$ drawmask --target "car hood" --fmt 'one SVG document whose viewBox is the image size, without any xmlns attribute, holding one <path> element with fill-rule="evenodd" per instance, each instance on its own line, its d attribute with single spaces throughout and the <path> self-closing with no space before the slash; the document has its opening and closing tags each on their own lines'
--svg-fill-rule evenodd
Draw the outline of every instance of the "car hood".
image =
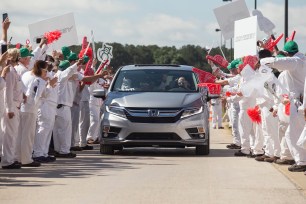
<svg viewBox="0 0 306 204">
<path fill-rule="evenodd" d="M 123 92 L 110 92 L 107 97 L 106 104 L 104 105 L 115 105 L 123 107 L 135 107 L 148 108 L 152 107 L 157 108 L 174 108 L 181 107 L 200 106 L 202 105 L 201 98 L 201 93 L 173 93 L 151 92 L 143 92 L 139 93 L 135 92 L 131 93 Z"/>
</svg>

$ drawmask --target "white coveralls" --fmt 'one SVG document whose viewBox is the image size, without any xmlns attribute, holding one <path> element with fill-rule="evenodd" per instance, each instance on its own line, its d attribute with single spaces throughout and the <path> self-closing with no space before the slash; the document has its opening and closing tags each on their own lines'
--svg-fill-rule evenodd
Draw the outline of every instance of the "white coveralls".
<svg viewBox="0 0 306 204">
<path fill-rule="evenodd" d="M 58 85 L 57 83 L 55 87 L 51 87 L 50 85 L 47 86 L 44 94 L 43 95 L 42 101 L 37 114 L 37 122 L 36 135 L 34 141 L 34 147 L 33 158 L 42 157 L 48 157 L 49 147 L 51 139 L 53 127 L 54 127 L 55 120 L 57 108 L 58 94 Z M 47 77 L 48 75 L 49 79 L 53 79 L 54 77 L 54 73 L 50 72 L 48 72 Z"/>
<path fill-rule="evenodd" d="M 23 99 L 23 93 L 22 84 L 21 80 L 14 67 L 10 67 L 10 71 L 6 76 L 6 87 L 4 93 L 4 99 L 5 109 L 4 118 L 2 122 L 1 120 L 1 125 L 4 132 L 3 139 L 3 155 L 1 159 L 1 166 L 7 166 L 12 164 L 15 162 L 15 158 L 16 140 L 18 136 L 18 130 L 20 119 L 19 111 L 20 105 Z M 14 113 L 14 117 L 10 119 L 7 114 L 11 112 Z"/>
<path fill-rule="evenodd" d="M 16 159 L 23 164 L 29 164 L 33 162 L 32 156 L 35 133 L 36 127 L 36 123 L 38 107 L 40 106 L 41 97 L 46 87 L 46 81 L 32 74 L 32 72 L 28 71 L 23 74 L 22 79 L 23 85 L 25 88 L 25 94 L 27 98 L 26 102 L 21 104 L 20 115 L 19 136 L 17 137 L 16 150 Z"/>
<path fill-rule="evenodd" d="M 89 110 L 89 100 L 90 96 L 88 88 L 90 86 L 86 85 L 85 85 L 82 91 L 82 96 L 80 102 L 80 108 L 79 125 L 79 129 L 80 141 L 79 145 L 80 147 L 84 147 L 87 145 L 87 141 L 86 139 L 89 128 L 90 123 Z"/>
<path fill-rule="evenodd" d="M 66 154 L 70 153 L 72 128 L 71 115 L 71 108 L 73 103 L 74 93 L 73 88 L 69 82 L 70 77 L 77 72 L 78 67 L 76 63 L 63 71 L 58 70 L 55 75 L 58 79 L 58 105 L 54 128 L 53 132 L 54 146 L 54 150 L 61 154 Z"/>
<path fill-rule="evenodd" d="M 105 83 L 105 80 L 101 79 L 99 79 L 91 85 L 89 87 L 90 96 L 89 103 L 89 107 L 90 113 L 89 111 L 90 119 L 90 125 L 87 136 L 87 140 L 89 139 L 96 140 L 98 137 L 99 130 L 100 112 L 101 107 L 103 102 L 101 98 L 97 98 L 93 96 L 93 91 L 96 89 L 103 89 L 102 85 Z"/>
<path fill-rule="evenodd" d="M 241 140 L 239 130 L 239 115 L 240 109 L 239 102 L 237 102 L 231 101 L 231 97 L 228 97 L 227 100 L 231 105 L 231 108 L 229 109 L 231 112 L 232 124 L 232 128 L 233 144 L 238 145 L 236 146 L 241 146 Z M 238 86 L 239 81 L 241 80 L 241 76 L 239 75 L 234 76 L 236 77 L 228 78 L 227 80 L 231 88 L 228 91 L 232 93 L 237 92 Z"/>
<path fill-rule="evenodd" d="M 221 99 L 217 98 L 218 99 L 211 99 L 212 113 L 212 124 L 213 128 L 217 128 L 216 127 L 218 124 L 218 128 L 222 127 L 222 103 Z"/>
<path fill-rule="evenodd" d="M 241 152 L 245 154 L 250 154 L 251 148 L 251 143 L 253 147 L 254 139 L 254 126 L 252 122 L 247 113 L 247 109 L 255 106 L 255 100 L 251 98 L 241 97 L 237 95 L 230 97 L 233 102 L 237 102 L 239 101 L 240 110 L 239 115 L 239 131 L 241 139 Z M 241 77 L 239 85 L 240 88 L 245 82 L 244 78 L 242 77 Z"/>
<path fill-rule="evenodd" d="M 306 63 L 304 54 L 300 53 L 296 53 L 293 57 L 273 58 L 265 58 L 261 60 L 261 64 L 266 64 L 271 67 L 275 68 L 282 71 L 287 70 L 288 72 L 287 79 L 289 87 L 288 88 L 290 92 L 290 120 L 289 125 L 285 134 L 287 144 L 292 155 L 297 165 L 306 165 L 306 149 L 297 146 L 297 142 L 301 134 L 305 124 L 304 115 L 304 110 L 298 111 L 301 96 L 304 94 L 304 88 L 306 72 Z M 302 110 L 304 106 L 300 106 Z"/>
<path fill-rule="evenodd" d="M 80 88 L 80 83 L 79 85 L 80 80 L 82 80 L 84 76 L 82 73 L 78 72 L 78 73 L 73 76 L 75 76 L 74 80 L 69 80 L 69 84 L 70 82 L 73 87 L 74 93 L 73 107 L 72 105 L 71 109 L 72 127 L 71 147 L 79 146 L 80 139 L 79 134 L 79 125 L 80 103 L 82 91 L 81 93 Z"/>
<path fill-rule="evenodd" d="M 0 121 L 1 124 L 4 118 L 5 111 L 4 102 L 4 89 L 6 85 L 6 84 L 5 80 L 1 77 L 0 78 L 0 119 L 1 123 Z M 2 151 L 3 135 L 4 133 L 2 128 L 0 128 L 0 159 L 2 155 Z"/>
</svg>

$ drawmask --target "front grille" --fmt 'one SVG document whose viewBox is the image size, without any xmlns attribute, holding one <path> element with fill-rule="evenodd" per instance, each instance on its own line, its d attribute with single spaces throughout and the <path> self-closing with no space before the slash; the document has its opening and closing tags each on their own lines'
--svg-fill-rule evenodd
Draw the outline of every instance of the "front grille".
<svg viewBox="0 0 306 204">
<path fill-rule="evenodd" d="M 171 140 L 178 141 L 182 139 L 175 133 L 132 133 L 126 137 L 126 140 Z"/>
<path fill-rule="evenodd" d="M 182 109 L 172 108 L 173 109 L 165 108 L 126 108 L 125 111 L 126 116 L 129 121 L 139 123 L 173 123 L 177 122 L 180 118 L 182 113 Z"/>
</svg>

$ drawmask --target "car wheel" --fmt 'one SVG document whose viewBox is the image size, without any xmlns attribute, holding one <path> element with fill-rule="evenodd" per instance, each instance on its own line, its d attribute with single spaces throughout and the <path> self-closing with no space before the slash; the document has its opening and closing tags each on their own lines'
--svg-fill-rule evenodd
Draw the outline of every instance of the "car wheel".
<svg viewBox="0 0 306 204">
<path fill-rule="evenodd" d="M 196 147 L 195 151 L 196 155 L 208 155 L 210 150 L 209 147 L 209 145 L 200 145 L 196 146 Z"/>
<path fill-rule="evenodd" d="M 102 154 L 113 155 L 114 153 L 114 147 L 113 146 L 105 145 L 101 144 L 100 147 L 100 153 Z"/>
</svg>

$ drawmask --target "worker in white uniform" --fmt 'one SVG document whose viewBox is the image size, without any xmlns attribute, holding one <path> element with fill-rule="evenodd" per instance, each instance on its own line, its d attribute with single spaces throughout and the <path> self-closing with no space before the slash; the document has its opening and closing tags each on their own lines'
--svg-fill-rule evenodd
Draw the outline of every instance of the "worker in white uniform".
<svg viewBox="0 0 306 204">
<path fill-rule="evenodd" d="M 21 164 L 17 161 L 15 159 L 16 140 L 18 136 L 18 132 L 20 119 L 19 111 L 21 103 L 23 100 L 23 96 L 22 83 L 20 77 L 17 73 L 14 67 L 17 63 L 19 56 L 19 50 L 15 48 L 13 49 L 8 49 L 8 64 L 10 67 L 10 71 L 6 75 L 6 87 L 4 93 L 4 98 L 5 112 L 3 121 L 1 121 L 1 126 L 4 132 L 3 139 L 3 154 L 1 160 L 1 164 L 3 169 L 16 169 L 21 168 Z"/>
<path fill-rule="evenodd" d="M 306 72 L 306 62 L 305 55 L 299 52 L 297 43 L 293 41 L 288 41 L 284 46 L 284 51 L 286 51 L 288 56 L 281 58 L 265 58 L 260 61 L 261 64 L 265 64 L 273 68 L 275 68 L 281 71 L 286 70 L 288 71 L 288 89 L 290 93 L 289 100 L 284 99 L 282 103 L 288 103 L 290 100 L 290 117 L 289 126 L 286 131 L 285 137 L 290 151 L 296 163 L 288 168 L 288 170 L 293 172 L 306 171 L 306 149 L 297 146 L 297 142 L 301 134 L 304 127 L 305 122 L 303 114 L 303 106 L 301 106 L 304 92 L 304 88 Z"/>
<path fill-rule="evenodd" d="M 69 85 L 69 79 L 77 72 L 78 66 L 82 64 L 82 59 L 79 59 L 76 63 L 70 66 L 69 61 L 65 60 L 60 62 L 59 69 L 55 75 L 58 79 L 58 98 L 57 113 L 53 132 L 54 146 L 54 150 L 57 152 L 55 156 L 57 157 L 70 158 L 76 157 L 75 153 L 70 152 L 71 142 L 71 134 L 72 130 L 71 119 L 71 109 L 73 102 L 74 94 L 73 87 Z"/>
<path fill-rule="evenodd" d="M 37 114 L 41 101 L 42 94 L 45 90 L 47 83 L 46 79 L 47 73 L 47 63 L 39 59 L 34 65 L 33 69 L 23 74 L 21 78 L 23 85 L 25 88 L 25 94 L 27 98 L 21 105 L 20 121 L 19 130 L 19 135 L 17 139 L 16 152 L 17 161 L 21 162 L 23 167 L 40 167 L 40 162 L 32 160 L 33 147 L 35 135 Z"/>
<path fill-rule="evenodd" d="M 50 55 L 47 58 L 48 69 L 47 76 L 48 84 L 43 95 L 41 104 L 38 110 L 37 119 L 36 135 L 34 140 L 33 155 L 33 160 L 42 163 L 55 162 L 56 158 L 51 156 L 48 154 L 49 150 L 50 141 L 51 141 L 52 132 L 54 125 L 57 107 L 58 93 L 58 89 L 57 78 L 53 76 L 56 73 L 52 72 L 54 59 Z"/>
<path fill-rule="evenodd" d="M 90 97 L 89 102 L 89 108 L 90 124 L 87 136 L 87 140 L 89 140 L 96 141 L 98 138 L 100 115 L 100 111 L 103 101 L 101 98 L 97 98 L 93 96 L 93 91 L 97 89 L 104 90 L 103 85 L 107 82 L 103 79 L 98 79 L 98 80 L 89 86 Z"/>
<path fill-rule="evenodd" d="M 0 58 L 0 69 L 2 73 L 5 70 L 9 70 L 9 68 L 6 63 L 7 61 L 7 52 L 4 51 L 6 50 L 2 50 L 2 46 L 4 46 L 8 44 L 7 37 L 7 33 L 11 22 L 10 21 L 8 17 L 7 17 L 2 24 L 2 34 L 0 42 L 0 53 L 3 53 Z M 0 122 L 1 120 L 2 122 L 5 109 L 4 106 L 4 88 L 0 89 Z M 3 130 L 4 129 L 0 128 L 0 163 L 1 161 L 2 152 L 3 134 Z M 4 85 L 5 88 L 5 82 L 3 79 L 5 78 L 2 78 L 0 82 L 0 86 Z"/>
</svg>

